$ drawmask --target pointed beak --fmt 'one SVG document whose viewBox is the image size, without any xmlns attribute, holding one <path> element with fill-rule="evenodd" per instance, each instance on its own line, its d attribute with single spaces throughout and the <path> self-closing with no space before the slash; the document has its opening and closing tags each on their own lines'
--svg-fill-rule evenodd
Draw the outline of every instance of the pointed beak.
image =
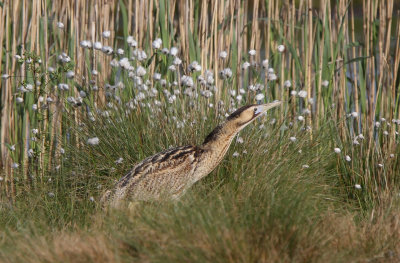
<svg viewBox="0 0 400 263">
<path fill-rule="evenodd" d="M 280 101 L 275 101 L 267 104 L 263 104 L 259 105 L 260 107 L 260 114 L 262 114 L 266 112 L 270 109 L 280 105 L 283 103 Z"/>
</svg>

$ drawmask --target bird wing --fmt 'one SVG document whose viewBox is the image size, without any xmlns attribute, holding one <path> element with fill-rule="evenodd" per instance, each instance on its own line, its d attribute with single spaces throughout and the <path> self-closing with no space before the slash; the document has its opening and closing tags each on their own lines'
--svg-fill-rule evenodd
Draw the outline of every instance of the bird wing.
<svg viewBox="0 0 400 263">
<path fill-rule="evenodd" d="M 163 192 L 167 192 L 171 194 L 178 194 L 179 191 L 183 190 L 184 186 L 191 181 L 191 177 L 197 164 L 201 151 L 202 150 L 195 146 L 184 146 L 170 149 L 163 151 L 145 159 L 141 162 L 135 165 L 129 173 L 120 179 L 115 186 L 114 193 L 110 197 L 115 201 L 126 198 L 141 199 L 153 199 L 159 197 Z"/>
</svg>

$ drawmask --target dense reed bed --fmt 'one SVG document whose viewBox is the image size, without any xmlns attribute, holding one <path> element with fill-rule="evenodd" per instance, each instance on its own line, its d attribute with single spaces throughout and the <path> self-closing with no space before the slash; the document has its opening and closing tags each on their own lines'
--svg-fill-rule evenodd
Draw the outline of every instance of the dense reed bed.
<svg viewBox="0 0 400 263">
<path fill-rule="evenodd" d="M 151 1 L 8 1 L 0 2 L 1 133 L 0 152 L 1 229 L 0 258 L 5 261 L 62 262 L 115 261 L 244 261 L 386 261 L 399 259 L 399 130 L 400 124 L 399 101 L 400 24 L 398 4 L 393 1 L 362 0 L 234 1 L 159 0 Z M 176 203 L 160 202 L 139 204 L 134 210 L 103 211 L 98 203 L 99 196 L 138 161 L 168 147 L 201 142 L 214 127 L 241 105 L 277 100 L 284 101 L 283 106 L 240 133 L 221 166 Z"/>
</svg>

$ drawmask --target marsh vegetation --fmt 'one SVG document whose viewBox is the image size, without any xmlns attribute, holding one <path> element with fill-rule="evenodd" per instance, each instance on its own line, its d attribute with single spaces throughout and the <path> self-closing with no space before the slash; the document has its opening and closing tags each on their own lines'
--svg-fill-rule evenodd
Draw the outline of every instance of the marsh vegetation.
<svg viewBox="0 0 400 263">
<path fill-rule="evenodd" d="M 399 6 L 393 1 L 364 0 L 360 1 L 337 0 L 314 3 L 310 0 L 225 1 L 123 0 L 115 2 L 101 1 L 10 1 L 0 1 L 1 134 L 0 209 L 0 260 L 6 262 L 129 262 L 133 260 L 156 262 L 320 262 L 369 261 L 384 262 L 400 260 L 400 146 L 399 80 L 400 40 Z M 274 100 L 284 101 L 283 105 L 249 126 L 238 135 L 221 165 L 205 179 L 199 182 L 178 202 L 143 202 L 131 209 L 103 210 L 98 201 L 102 193 L 111 186 L 137 162 L 150 155 L 173 146 L 201 143 L 209 132 L 241 105 L 270 102 Z"/>
</svg>

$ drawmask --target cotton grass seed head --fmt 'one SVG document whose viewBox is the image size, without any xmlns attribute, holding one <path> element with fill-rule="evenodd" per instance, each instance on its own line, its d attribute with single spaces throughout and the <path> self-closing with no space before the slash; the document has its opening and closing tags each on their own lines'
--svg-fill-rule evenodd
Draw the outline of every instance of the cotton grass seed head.
<svg viewBox="0 0 400 263">
<path fill-rule="evenodd" d="M 285 51 L 285 46 L 283 45 L 279 45 L 277 48 L 278 52 L 282 53 L 283 52 Z"/>
<path fill-rule="evenodd" d="M 17 88 L 17 92 L 18 91 L 22 93 L 28 92 L 25 88 L 24 86 L 20 86 Z"/>
<path fill-rule="evenodd" d="M 142 61 L 146 59 L 147 59 L 147 54 L 144 52 L 146 51 L 140 50 L 135 49 L 133 52 L 133 57 L 130 59 L 134 60 L 137 59 L 138 61 Z"/>
<path fill-rule="evenodd" d="M 230 68 L 226 68 L 222 70 L 222 72 L 221 70 L 219 74 L 221 79 L 226 79 L 232 77 L 232 70 Z"/>
<path fill-rule="evenodd" d="M 242 70 L 246 70 L 249 66 L 250 68 L 250 63 L 248 62 L 244 62 L 242 65 Z"/>
<path fill-rule="evenodd" d="M 182 60 L 177 57 L 175 57 L 173 61 L 173 64 L 177 66 L 181 64 L 182 62 Z"/>
<path fill-rule="evenodd" d="M 104 38 L 109 38 L 111 36 L 111 32 L 109 31 L 104 31 L 103 30 L 102 35 Z"/>
<path fill-rule="evenodd" d="M 127 38 L 126 42 L 129 44 L 130 44 L 134 41 L 135 41 L 132 35 L 131 37 L 130 34 Z"/>
<path fill-rule="evenodd" d="M 63 83 L 59 83 L 61 84 L 58 84 L 58 89 L 61 91 L 65 91 L 69 90 L 69 88 L 68 84 Z"/>
<path fill-rule="evenodd" d="M 307 95 L 307 91 L 303 90 L 302 90 L 298 92 L 298 96 L 302 98 L 305 98 Z"/>
<path fill-rule="evenodd" d="M 340 154 L 341 153 L 341 149 L 339 148 L 334 148 L 334 152 L 338 154 Z"/>
<path fill-rule="evenodd" d="M 177 56 L 178 52 L 179 51 L 177 47 L 171 47 L 170 52 L 169 54 L 173 56 Z"/>
<path fill-rule="evenodd" d="M 27 152 L 29 158 L 32 158 L 34 155 L 34 150 L 33 149 L 29 149 Z"/>
<path fill-rule="evenodd" d="M 250 91 L 256 91 L 256 86 L 252 85 L 249 85 L 248 88 Z"/>
<path fill-rule="evenodd" d="M 124 159 L 121 157 L 114 162 L 117 164 L 121 164 L 122 163 Z"/>
<path fill-rule="evenodd" d="M 202 67 L 201 66 L 197 61 L 194 61 L 190 64 L 189 64 L 188 68 L 189 72 L 200 71 L 201 71 Z"/>
<path fill-rule="evenodd" d="M 251 56 L 255 56 L 256 54 L 256 50 L 253 49 L 249 51 L 249 55 Z"/>
<path fill-rule="evenodd" d="M 66 77 L 69 79 L 73 79 L 75 75 L 74 71 L 69 71 L 66 73 Z"/>
<path fill-rule="evenodd" d="M 97 137 L 92 137 L 94 138 L 90 138 L 87 140 L 87 144 L 92 145 L 98 145 L 99 143 L 99 138 Z"/>
<path fill-rule="evenodd" d="M 284 83 L 284 87 L 286 88 L 290 88 L 292 85 L 291 81 L 290 80 L 286 80 Z"/>
<path fill-rule="evenodd" d="M 165 55 L 168 55 L 169 53 L 169 49 L 168 48 L 164 48 L 160 51 Z"/>
<path fill-rule="evenodd" d="M 161 74 L 156 72 L 153 74 L 153 79 L 157 81 L 159 81 L 161 78 Z"/>
<path fill-rule="evenodd" d="M 143 77 L 146 73 L 146 69 L 144 67 L 140 66 L 136 69 L 136 75 L 140 77 Z"/>
<path fill-rule="evenodd" d="M 329 81 L 327 80 L 323 80 L 325 81 L 322 81 L 321 85 L 324 87 L 328 87 L 329 85 Z"/>
<path fill-rule="evenodd" d="M 359 184 L 355 184 L 354 187 L 358 190 L 362 189 L 361 185 Z"/>
<path fill-rule="evenodd" d="M 80 42 L 80 46 L 83 48 L 91 48 L 92 46 L 91 42 L 88 40 L 84 40 Z"/>
<path fill-rule="evenodd" d="M 104 54 L 108 55 L 112 55 L 113 53 L 113 48 L 109 46 L 103 46 L 102 49 L 101 49 Z"/>
<path fill-rule="evenodd" d="M 358 117 L 358 112 L 351 112 L 353 113 L 349 114 L 351 117 L 356 118 Z"/>
<path fill-rule="evenodd" d="M 62 62 L 63 63 L 67 63 L 71 62 L 71 58 L 65 53 L 63 52 L 62 54 L 58 56 L 58 60 Z M 90 40 L 88 43 L 85 43 L 89 46 L 91 46 Z"/>
<path fill-rule="evenodd" d="M 188 87 L 192 87 L 194 86 L 194 82 L 192 78 L 189 76 L 183 75 L 185 76 L 182 76 L 181 80 L 181 84 L 184 86 Z"/>
<path fill-rule="evenodd" d="M 269 73 L 267 77 L 269 81 L 273 81 L 277 80 L 278 77 L 277 76 L 275 73 Z"/>
<path fill-rule="evenodd" d="M 265 97 L 265 95 L 261 93 L 257 94 L 255 98 L 256 98 L 257 101 L 260 101 L 264 99 Z"/>
<path fill-rule="evenodd" d="M 97 50 L 101 50 L 103 46 L 101 42 L 96 42 L 93 44 L 93 48 Z"/>
<path fill-rule="evenodd" d="M 158 38 L 152 42 L 152 45 L 153 49 L 160 49 L 162 44 L 162 40 L 159 38 Z"/>
<path fill-rule="evenodd" d="M 64 24 L 61 22 L 57 22 L 56 24 L 59 29 L 64 29 Z"/>
<path fill-rule="evenodd" d="M 262 61 L 262 66 L 264 69 L 268 69 L 269 65 L 269 61 L 270 60 L 266 59 Z"/>
<path fill-rule="evenodd" d="M 348 155 L 346 155 L 345 158 L 346 161 L 349 162 L 351 161 L 351 157 Z"/>
<path fill-rule="evenodd" d="M 226 51 L 222 51 L 219 53 L 219 57 L 222 59 L 225 59 L 227 56 L 228 55 Z"/>
<path fill-rule="evenodd" d="M 176 66 L 175 65 L 171 65 L 168 67 L 168 71 L 169 70 L 173 72 L 177 71 L 176 70 Z"/>
<path fill-rule="evenodd" d="M 26 84 L 25 88 L 27 92 L 32 92 L 33 90 L 33 85 L 31 84 Z"/>
</svg>

